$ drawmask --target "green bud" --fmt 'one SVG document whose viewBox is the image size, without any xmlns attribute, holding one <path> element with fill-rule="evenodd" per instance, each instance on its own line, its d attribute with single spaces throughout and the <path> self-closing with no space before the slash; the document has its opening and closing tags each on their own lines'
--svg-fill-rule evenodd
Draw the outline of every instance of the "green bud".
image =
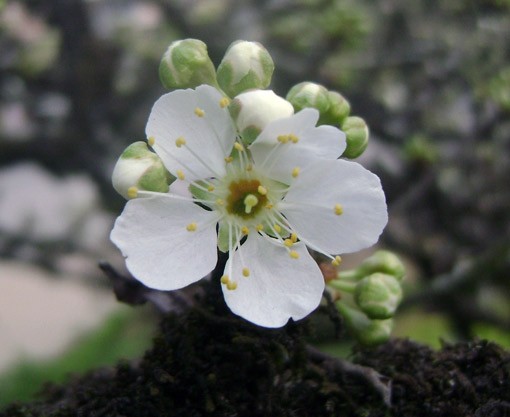
<svg viewBox="0 0 510 417">
<path fill-rule="evenodd" d="M 217 77 L 220 88 L 230 97 L 234 97 L 239 94 L 250 89 L 264 89 L 269 86 L 274 69 L 274 63 L 268 51 L 259 43 L 239 40 L 231 44 L 227 50 L 217 70 Z"/>
<path fill-rule="evenodd" d="M 141 190 L 160 192 L 168 192 L 169 186 L 173 179 L 166 169 L 158 156 L 149 150 L 146 143 L 142 141 L 138 141 L 128 146 L 121 155 L 114 168 L 112 175 L 112 182 L 114 189 L 126 199 L 130 198 L 128 190 L 134 187 Z"/>
<path fill-rule="evenodd" d="M 240 134 L 247 143 L 252 143 L 269 122 L 278 119 L 291 116 L 294 112 L 293 106 L 287 101 L 270 90 L 253 90 L 241 94 L 235 97 L 229 107 L 230 112 Z"/>
<path fill-rule="evenodd" d="M 369 318 L 382 320 L 392 318 L 398 306 L 402 299 L 402 289 L 398 280 L 393 276 L 380 273 L 375 273 L 364 278 L 356 285 L 356 289 L 354 295 L 354 299 L 359 307 Z"/>
<path fill-rule="evenodd" d="M 355 116 L 348 116 L 342 124 L 341 128 L 346 134 L 347 147 L 342 156 L 351 159 L 359 157 L 365 150 L 368 144 L 369 134 L 368 126 L 362 118 Z"/>
<path fill-rule="evenodd" d="M 321 116 L 329 111 L 330 102 L 328 96 L 328 90 L 324 87 L 322 85 L 311 82 L 302 82 L 291 88 L 288 93 L 286 99 L 293 105 L 296 112 L 297 112 L 305 108 L 315 108 L 320 112 Z"/>
<path fill-rule="evenodd" d="M 373 320 L 367 317 L 364 313 L 354 309 L 346 305 L 342 302 L 338 300 L 335 304 L 344 318 L 346 326 L 361 344 L 371 346 L 386 342 L 390 337 L 393 325 L 393 319 L 379 320 Z"/>
<path fill-rule="evenodd" d="M 208 55 L 206 44 L 200 40 L 192 39 L 187 39 L 172 42 L 164 54 L 159 67 L 159 75 L 163 86 L 169 89 L 186 88 L 194 88 L 203 84 L 208 84 L 213 86 L 217 86 L 215 70 L 214 66 Z"/>
<path fill-rule="evenodd" d="M 321 116 L 319 120 L 319 124 L 326 124 L 339 126 L 342 125 L 346 118 L 349 116 L 351 108 L 349 103 L 344 96 L 339 93 L 335 91 L 328 91 L 328 96 L 329 106 L 327 112 L 321 114 Z"/>
<path fill-rule="evenodd" d="M 363 277 L 378 272 L 393 276 L 393 277 L 401 282 L 405 275 L 405 268 L 398 256 L 391 252 L 383 250 L 379 250 L 369 257 L 364 260 L 356 269 L 356 275 Z"/>
</svg>

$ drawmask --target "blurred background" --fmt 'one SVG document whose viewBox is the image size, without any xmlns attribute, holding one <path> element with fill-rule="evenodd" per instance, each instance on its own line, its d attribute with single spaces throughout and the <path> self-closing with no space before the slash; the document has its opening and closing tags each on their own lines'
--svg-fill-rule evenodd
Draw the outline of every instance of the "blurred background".
<svg viewBox="0 0 510 417">
<path fill-rule="evenodd" d="M 135 140 L 143 140 L 146 120 L 153 102 L 164 92 L 157 77 L 158 62 L 171 40 L 192 37 L 206 41 L 212 61 L 218 64 L 230 42 L 239 39 L 259 41 L 270 51 L 276 66 L 272 87 L 282 97 L 296 83 L 307 80 L 318 82 L 348 97 L 354 114 L 364 117 L 371 129 L 370 145 L 359 161 L 381 177 L 389 205 L 390 221 L 378 246 L 398 253 L 407 264 L 406 296 L 396 318 L 394 336 L 409 337 L 438 348 L 441 342 L 485 337 L 510 347 L 510 31 L 510 0 L 207 0 L 0 0 L 0 405 L 30 396 L 43 380 L 62 380 L 66 374 L 139 356 L 149 344 L 158 319 L 149 306 L 133 308 L 116 303 L 109 281 L 96 265 L 103 259 L 124 272 L 123 259 L 107 238 L 113 223 L 125 203 L 109 184 L 112 168 L 123 149 Z"/>
</svg>

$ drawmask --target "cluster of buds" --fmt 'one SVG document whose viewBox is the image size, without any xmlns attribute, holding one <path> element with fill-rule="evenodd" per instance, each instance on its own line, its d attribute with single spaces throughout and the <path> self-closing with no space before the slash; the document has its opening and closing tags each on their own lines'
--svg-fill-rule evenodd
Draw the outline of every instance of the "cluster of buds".
<svg viewBox="0 0 510 417">
<path fill-rule="evenodd" d="M 336 277 L 328 282 L 328 286 L 335 296 L 335 303 L 339 311 L 344 318 L 346 325 L 361 344 L 372 345 L 382 343 L 389 338 L 393 325 L 393 317 L 402 299 L 402 288 L 401 283 L 405 274 L 404 266 L 398 257 L 390 252 L 381 250 L 364 260 L 356 269 L 338 272 Z"/>
</svg>

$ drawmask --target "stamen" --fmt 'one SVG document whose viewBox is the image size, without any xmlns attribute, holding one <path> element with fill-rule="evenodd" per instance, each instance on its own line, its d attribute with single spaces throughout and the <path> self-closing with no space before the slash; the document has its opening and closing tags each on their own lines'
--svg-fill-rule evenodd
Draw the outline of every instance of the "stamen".
<svg viewBox="0 0 510 417">
<path fill-rule="evenodd" d="M 273 226 L 276 232 L 279 233 L 280 233 L 282 229 L 278 224 L 274 224 L 274 226 Z"/>
<path fill-rule="evenodd" d="M 235 142 L 234 145 L 234 147 L 237 151 L 242 152 L 245 150 L 243 145 L 241 143 L 237 142 Z"/>
<path fill-rule="evenodd" d="M 190 232 L 193 232 L 197 230 L 197 223 L 195 222 L 193 222 L 191 223 L 186 226 L 186 230 Z"/>
<path fill-rule="evenodd" d="M 257 224 L 256 227 L 255 227 L 258 232 L 262 231 L 264 228 L 263 224 Z"/>
<path fill-rule="evenodd" d="M 246 171 L 252 171 L 253 167 L 253 166 L 252 164 L 248 164 L 246 168 Z"/>
<path fill-rule="evenodd" d="M 231 163 L 233 161 L 233 157 L 231 156 L 227 156 L 229 157 L 225 157 L 224 159 L 226 163 Z"/>
<path fill-rule="evenodd" d="M 341 204 L 335 204 L 334 208 L 334 212 L 336 215 L 340 215 L 343 214 L 343 208 Z"/>
<path fill-rule="evenodd" d="M 291 247 L 293 246 L 295 242 L 294 242 L 290 239 L 285 239 L 284 241 L 284 245 L 287 247 Z"/>
<path fill-rule="evenodd" d="M 148 138 L 148 142 L 149 146 L 151 146 L 152 147 L 155 143 L 155 138 L 156 137 L 152 136 Z"/>
<path fill-rule="evenodd" d="M 178 148 L 182 147 L 181 146 L 186 144 L 186 139 L 185 141 L 184 137 L 181 136 L 176 139 L 175 143 Z"/>
<path fill-rule="evenodd" d="M 233 291 L 231 290 L 235 290 L 237 287 L 237 282 L 233 281 L 228 281 L 226 285 L 227 289 Z"/>
<path fill-rule="evenodd" d="M 194 111 L 195 114 L 199 117 L 203 117 L 205 114 L 204 110 L 198 107 L 196 107 Z"/>
<path fill-rule="evenodd" d="M 227 107 L 230 103 L 230 99 L 227 97 L 223 97 L 220 101 L 219 103 L 221 108 L 223 108 Z"/>
<path fill-rule="evenodd" d="M 267 195 L 267 188 L 263 187 L 265 186 L 259 185 L 257 189 L 258 193 L 262 195 Z"/>
<path fill-rule="evenodd" d="M 220 280 L 222 284 L 223 284 L 227 285 L 230 280 L 228 275 L 223 275 Z"/>
<path fill-rule="evenodd" d="M 335 266 L 339 266 L 342 260 L 340 256 L 336 255 L 338 256 L 335 256 L 333 260 L 331 262 L 332 265 Z"/>
<path fill-rule="evenodd" d="M 288 135 L 289 139 L 293 142 L 291 143 L 297 143 L 299 140 L 299 138 L 294 134 L 290 134 Z"/>
<path fill-rule="evenodd" d="M 266 209 L 271 209 L 273 208 L 273 204 L 271 203 L 267 203 L 265 206 Z"/>
<path fill-rule="evenodd" d="M 219 198 L 216 200 L 216 204 L 219 206 L 224 206 L 225 203 L 223 199 Z"/>
<path fill-rule="evenodd" d="M 129 199 L 133 199 L 137 197 L 138 195 L 138 188 L 135 186 L 131 186 L 133 187 L 129 187 L 127 191 L 127 195 Z"/>
<path fill-rule="evenodd" d="M 292 234 L 291 232 L 291 236 L 290 238 L 293 243 L 296 243 L 298 238 L 297 234 L 293 232 Z"/>
<path fill-rule="evenodd" d="M 184 180 L 185 178 L 184 172 L 182 170 L 178 170 L 176 171 L 177 177 L 180 180 Z"/>
<path fill-rule="evenodd" d="M 300 255 L 299 254 L 297 251 L 293 250 L 289 252 L 290 257 L 293 259 L 298 259 Z"/>
<path fill-rule="evenodd" d="M 209 192 L 213 192 L 215 189 L 214 185 L 210 184 L 207 189 Z"/>
<path fill-rule="evenodd" d="M 281 143 L 287 143 L 289 140 L 289 135 L 279 135 L 277 138 L 277 140 Z"/>
<path fill-rule="evenodd" d="M 249 268 L 245 268 L 247 267 L 243 268 L 242 273 L 244 277 L 248 277 L 250 276 L 250 272 Z"/>
<path fill-rule="evenodd" d="M 249 228 L 247 226 L 243 226 L 241 229 L 242 234 L 244 235 L 248 235 L 249 233 Z"/>
<path fill-rule="evenodd" d="M 293 167 L 292 173 L 292 177 L 296 178 L 299 174 L 300 173 L 300 169 L 299 167 L 295 167 L 294 169 Z"/>
<path fill-rule="evenodd" d="M 243 202 L 245 206 L 245 212 L 246 214 L 250 214 L 252 210 L 252 208 L 256 206 L 258 204 L 259 200 L 254 194 L 248 194 L 245 198 Z"/>
</svg>

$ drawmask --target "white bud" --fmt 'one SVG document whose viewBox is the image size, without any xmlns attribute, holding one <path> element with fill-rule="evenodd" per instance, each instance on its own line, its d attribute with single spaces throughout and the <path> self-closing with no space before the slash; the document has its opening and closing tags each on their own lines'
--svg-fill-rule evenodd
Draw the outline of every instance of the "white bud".
<svg viewBox="0 0 510 417">
<path fill-rule="evenodd" d="M 143 190 L 161 192 L 167 192 L 169 187 L 170 175 L 157 155 L 149 150 L 145 142 L 140 141 L 134 143 L 127 147 L 121 155 L 114 168 L 112 175 L 112 184 L 115 190 L 125 198 L 130 198 L 128 190 L 133 187 Z"/>
<path fill-rule="evenodd" d="M 229 108 L 239 132 L 245 140 L 249 143 L 253 142 L 266 125 L 272 121 L 282 118 L 289 117 L 295 113 L 292 104 L 283 98 L 278 96 L 272 90 L 253 90 L 241 94 L 235 97 Z"/>
<path fill-rule="evenodd" d="M 244 91 L 255 88 L 259 89 L 263 89 L 269 86 L 274 68 L 273 60 L 267 50 L 260 44 L 256 42 L 242 41 L 236 41 L 230 45 L 226 52 L 224 57 L 217 69 L 217 76 L 218 82 L 223 91 L 231 97 L 233 97 Z"/>
</svg>

